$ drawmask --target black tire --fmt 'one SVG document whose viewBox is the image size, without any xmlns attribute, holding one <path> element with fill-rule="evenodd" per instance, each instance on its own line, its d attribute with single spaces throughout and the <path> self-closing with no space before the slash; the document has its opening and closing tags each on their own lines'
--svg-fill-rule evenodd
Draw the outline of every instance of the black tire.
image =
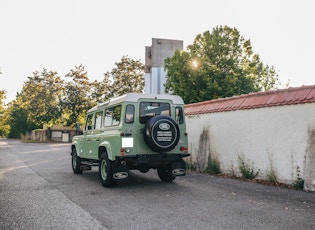
<svg viewBox="0 0 315 230">
<path fill-rule="evenodd" d="M 167 166 L 161 166 L 157 168 L 157 172 L 159 177 L 161 180 L 161 181 L 166 182 L 172 182 L 175 178 L 175 177 L 172 173 L 171 166 L 169 165 L 165 165 Z"/>
<path fill-rule="evenodd" d="M 82 174 L 83 171 L 82 171 L 80 167 L 81 167 L 81 158 L 78 156 L 77 155 L 76 148 L 73 148 L 72 153 L 72 167 L 74 174 Z"/>
<path fill-rule="evenodd" d="M 102 152 L 102 153 L 99 160 L 99 176 L 101 184 L 105 187 L 111 187 L 116 184 L 113 178 L 113 166 L 112 168 L 113 163 L 108 159 L 108 156 L 106 152 Z"/>
<path fill-rule="evenodd" d="M 145 142 L 150 149 L 156 152 L 166 152 L 170 151 L 175 148 L 175 147 L 178 143 L 180 135 L 180 133 L 178 125 L 171 117 L 167 116 L 160 115 L 158 116 L 152 117 L 145 125 L 144 138 Z"/>
</svg>

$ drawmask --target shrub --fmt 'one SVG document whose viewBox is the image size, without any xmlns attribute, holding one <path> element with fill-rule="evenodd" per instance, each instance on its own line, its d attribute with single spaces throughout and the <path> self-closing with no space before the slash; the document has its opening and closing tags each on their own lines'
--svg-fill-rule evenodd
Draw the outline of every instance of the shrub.
<svg viewBox="0 0 315 230">
<path fill-rule="evenodd" d="M 300 168 L 298 165 L 296 171 L 297 178 L 295 182 L 294 181 L 293 186 L 295 189 L 302 190 L 304 187 L 304 180 L 301 178 L 300 173 Z"/>
<path fill-rule="evenodd" d="M 267 173 L 266 178 L 268 182 L 277 184 L 278 183 L 276 175 L 274 170 L 272 169 L 268 172 Z"/>
<path fill-rule="evenodd" d="M 239 168 L 243 178 L 249 179 L 253 179 L 256 178 L 259 173 L 259 169 L 257 172 L 254 172 L 254 169 L 247 164 L 245 164 L 245 162 L 243 158 L 239 156 L 238 155 L 239 164 Z"/>
<path fill-rule="evenodd" d="M 207 169 L 204 171 L 207 173 L 213 174 L 217 174 L 220 173 L 220 165 L 218 161 L 216 160 L 209 160 Z"/>
</svg>

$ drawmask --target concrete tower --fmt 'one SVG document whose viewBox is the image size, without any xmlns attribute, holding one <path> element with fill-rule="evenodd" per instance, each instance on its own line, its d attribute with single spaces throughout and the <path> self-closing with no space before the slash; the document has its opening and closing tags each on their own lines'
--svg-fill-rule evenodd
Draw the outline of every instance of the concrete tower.
<svg viewBox="0 0 315 230">
<path fill-rule="evenodd" d="M 164 67 L 164 60 L 168 57 L 172 57 L 176 50 L 183 50 L 183 41 L 179 40 L 162 39 L 158 38 L 152 38 L 152 46 L 145 46 L 145 93 L 150 94 L 164 94 L 164 85 L 166 81 L 166 73 Z"/>
</svg>

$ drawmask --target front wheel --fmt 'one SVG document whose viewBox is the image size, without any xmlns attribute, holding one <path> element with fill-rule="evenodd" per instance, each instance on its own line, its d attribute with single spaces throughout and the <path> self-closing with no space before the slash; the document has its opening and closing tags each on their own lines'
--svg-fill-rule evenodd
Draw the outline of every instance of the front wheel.
<svg viewBox="0 0 315 230">
<path fill-rule="evenodd" d="M 112 187 L 115 183 L 114 179 L 113 178 L 112 162 L 108 159 L 108 156 L 106 152 L 103 152 L 101 155 L 99 162 L 99 176 L 101 183 L 104 187 Z"/>
<path fill-rule="evenodd" d="M 172 182 L 175 178 L 175 177 L 172 173 L 171 166 L 169 165 L 165 165 L 167 166 L 161 166 L 157 168 L 157 172 L 159 177 L 161 180 L 161 181 L 168 182 Z"/>
<path fill-rule="evenodd" d="M 74 174 L 82 174 L 82 171 L 80 167 L 81 167 L 81 159 L 78 155 L 77 157 L 76 149 L 74 147 L 72 154 L 72 167 Z"/>
</svg>

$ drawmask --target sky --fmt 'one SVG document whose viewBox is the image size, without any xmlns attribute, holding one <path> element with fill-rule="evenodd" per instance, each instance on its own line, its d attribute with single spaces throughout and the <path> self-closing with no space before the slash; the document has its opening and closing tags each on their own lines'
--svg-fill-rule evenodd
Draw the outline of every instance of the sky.
<svg viewBox="0 0 315 230">
<path fill-rule="evenodd" d="M 0 0 L 0 72 L 0 90 L 6 90 L 7 102 L 14 100 L 17 92 L 20 92 L 28 76 L 33 76 L 33 72 L 45 69 L 57 72 L 59 76 L 63 77 L 78 65 L 83 64 L 91 80 L 102 80 L 105 73 L 116 67 L 115 63 L 120 62 L 122 56 L 127 56 L 132 59 L 144 62 L 145 58 L 145 46 L 151 46 L 153 38 L 183 40 L 185 49 L 192 44 L 197 35 L 221 25 L 225 25 L 236 28 L 244 38 L 250 40 L 255 54 L 259 54 L 263 63 L 274 67 L 278 72 L 280 82 L 284 85 L 290 81 L 289 87 L 299 87 L 303 85 L 315 85 L 315 78 L 313 69 L 315 49 L 315 0 L 219 0 L 161 0 L 157 1 L 145 0 L 117 0 L 113 1 L 95 0 Z"/>
</svg>

